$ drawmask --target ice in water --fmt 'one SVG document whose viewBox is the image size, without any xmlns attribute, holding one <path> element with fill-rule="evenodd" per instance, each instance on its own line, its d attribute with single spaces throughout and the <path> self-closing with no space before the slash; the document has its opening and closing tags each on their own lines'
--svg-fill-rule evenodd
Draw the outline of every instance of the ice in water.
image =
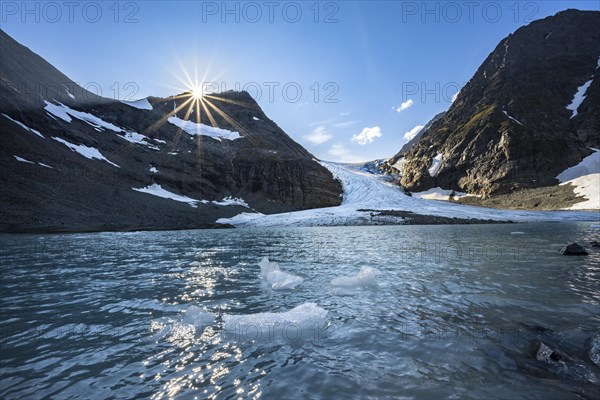
<svg viewBox="0 0 600 400">
<path fill-rule="evenodd" d="M 357 289 L 363 287 L 377 287 L 377 278 L 380 272 L 378 269 L 372 267 L 362 266 L 358 273 L 353 276 L 344 276 L 335 278 L 331 280 L 331 283 L 334 294 L 352 294 L 351 289 Z"/>
<path fill-rule="evenodd" d="M 280 269 L 278 263 L 269 261 L 268 257 L 264 257 L 258 265 L 261 267 L 261 276 L 263 280 L 275 290 L 281 290 L 292 289 L 303 282 L 303 278 L 285 272 Z"/>
<path fill-rule="evenodd" d="M 191 305 L 186 309 L 181 318 L 181 323 L 186 324 L 193 325 L 197 327 L 204 327 L 214 322 L 215 316 L 212 314 L 195 305 Z"/>
<path fill-rule="evenodd" d="M 268 312 L 240 315 L 224 315 L 222 316 L 224 330 L 229 339 L 240 341 L 257 341 L 284 340 L 288 341 L 309 340 L 320 337 L 326 321 L 327 311 L 314 303 L 304 303 L 288 311 L 282 312 Z"/>
</svg>

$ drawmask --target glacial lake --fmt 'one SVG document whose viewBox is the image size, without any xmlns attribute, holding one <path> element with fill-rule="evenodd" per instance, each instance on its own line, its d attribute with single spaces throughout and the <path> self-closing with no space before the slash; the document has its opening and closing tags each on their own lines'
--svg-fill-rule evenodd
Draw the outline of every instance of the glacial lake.
<svg viewBox="0 0 600 400">
<path fill-rule="evenodd" d="M 213 230 L 47 235 L 0 235 L 1 312 L 0 317 L 0 399 L 124 399 L 147 398 L 155 399 L 236 398 L 291 399 L 447 398 L 564 399 L 593 398 L 599 394 L 600 370 L 589 361 L 589 338 L 600 331 L 600 251 L 590 248 L 589 242 L 600 239 L 600 222 L 445 226 L 388 226 Z M 261 277 L 259 263 L 263 256 L 277 262 L 283 271 L 302 277 L 304 281 L 293 290 L 274 290 Z M 537 339 L 559 348 L 575 360 L 556 367 L 537 360 L 529 352 L 530 341 Z M 371 285 L 334 290 L 330 282 L 337 277 L 354 275 L 364 266 L 380 270 Z M 591 254 L 583 257 L 563 257 L 557 252 L 563 244 L 575 241 L 585 246 Z"/>
</svg>

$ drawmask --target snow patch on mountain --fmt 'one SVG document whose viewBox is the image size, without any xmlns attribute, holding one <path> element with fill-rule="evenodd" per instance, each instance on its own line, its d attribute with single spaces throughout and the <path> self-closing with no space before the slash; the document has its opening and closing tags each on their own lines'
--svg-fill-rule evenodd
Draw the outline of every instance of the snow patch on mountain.
<svg viewBox="0 0 600 400">
<path fill-rule="evenodd" d="M 233 198 L 229 196 L 224 198 L 220 201 L 212 201 L 212 203 L 217 205 L 224 206 L 230 206 L 237 205 L 249 208 L 248 204 L 242 199 L 240 198 Z"/>
<path fill-rule="evenodd" d="M 432 158 L 432 162 L 430 168 L 429 166 L 428 172 L 430 176 L 435 177 L 439 171 L 441 167 L 443 161 L 443 157 L 441 153 L 438 152 L 436 156 Z"/>
<path fill-rule="evenodd" d="M 65 121 L 70 123 L 72 121 L 71 116 L 87 123 L 98 130 L 108 129 L 119 133 L 123 132 L 123 129 L 111 123 L 105 121 L 100 118 L 85 112 L 75 110 L 61 103 L 55 104 L 45 101 L 46 105 L 44 108 L 48 113 L 64 120 Z"/>
<path fill-rule="evenodd" d="M 36 164 L 33 162 L 18 156 L 14 155 L 13 157 L 18 161 L 20 162 L 32 164 Z"/>
<path fill-rule="evenodd" d="M 477 196 L 470 194 L 466 193 L 443 189 L 438 187 L 421 192 L 411 192 L 412 196 L 416 198 L 431 200 L 437 200 L 448 201 L 452 198 L 457 199 L 468 196 Z"/>
<path fill-rule="evenodd" d="M 121 102 L 129 106 L 142 110 L 152 110 L 153 108 L 151 104 L 149 102 L 147 98 L 146 98 L 134 101 L 132 101 L 122 100 Z"/>
<path fill-rule="evenodd" d="M 524 125 L 522 123 L 515 118 L 510 115 L 509 115 L 507 111 L 503 111 L 503 112 L 508 118 L 517 123 L 520 125 Z"/>
<path fill-rule="evenodd" d="M 600 150 L 592 148 L 594 152 L 590 155 L 586 157 L 578 164 L 565 170 L 556 177 L 561 183 L 561 185 L 571 184 L 575 186 L 574 191 L 577 195 L 585 197 L 588 200 L 577 203 L 569 208 L 574 210 L 589 209 L 600 209 Z"/>
<path fill-rule="evenodd" d="M 154 183 L 154 184 L 147 186 L 143 188 L 131 188 L 135 191 L 144 193 L 163 198 L 169 199 L 180 202 L 188 203 L 191 207 L 196 208 L 198 202 L 202 202 L 199 200 L 193 199 L 189 197 L 176 194 L 163 189 L 161 185 Z"/>
<path fill-rule="evenodd" d="M 168 122 L 178 127 L 189 134 L 194 136 L 197 135 L 208 136 L 220 141 L 223 139 L 232 140 L 242 138 L 242 136 L 237 132 L 215 127 L 193 122 L 188 120 L 182 120 L 176 116 L 168 117 Z"/>
<path fill-rule="evenodd" d="M 42 138 L 45 138 L 40 132 L 34 129 L 29 127 L 23 123 L 19 121 L 12 118 L 5 114 L 2 114 L 3 116 L 20 126 L 24 129 Z"/>
<path fill-rule="evenodd" d="M 574 96 L 572 101 L 566 108 L 572 112 L 571 119 L 577 115 L 579 107 L 585 99 L 586 93 L 594 78 L 592 75 L 592 78 L 579 87 L 577 91 Z"/>
<path fill-rule="evenodd" d="M 118 165 L 110 161 L 105 157 L 101 154 L 99 150 L 95 148 L 82 145 L 77 145 L 60 138 L 54 137 L 51 138 L 63 144 L 72 150 L 89 159 L 96 159 L 107 162 L 115 167 L 120 168 Z"/>
</svg>

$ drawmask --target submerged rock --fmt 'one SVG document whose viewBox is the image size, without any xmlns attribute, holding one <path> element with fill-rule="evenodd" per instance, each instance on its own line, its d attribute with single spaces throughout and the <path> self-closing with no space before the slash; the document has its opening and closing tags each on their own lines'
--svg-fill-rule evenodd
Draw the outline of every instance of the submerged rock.
<svg viewBox="0 0 600 400">
<path fill-rule="evenodd" d="M 571 243 L 567 245 L 566 245 L 562 248 L 561 248 L 559 252 L 563 255 L 588 255 L 587 251 L 581 246 L 579 244 L 575 243 Z"/>
</svg>

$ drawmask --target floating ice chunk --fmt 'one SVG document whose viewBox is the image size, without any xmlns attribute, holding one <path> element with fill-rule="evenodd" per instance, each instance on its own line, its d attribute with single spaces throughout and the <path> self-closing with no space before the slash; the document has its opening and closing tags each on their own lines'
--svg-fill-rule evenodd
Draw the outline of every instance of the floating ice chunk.
<svg viewBox="0 0 600 400">
<path fill-rule="evenodd" d="M 158 171 L 156 167 L 152 166 L 149 169 L 150 172 L 154 173 L 158 173 Z"/>
<path fill-rule="evenodd" d="M 270 312 L 242 315 L 224 315 L 222 316 L 224 330 L 229 339 L 240 341 L 256 341 L 283 340 L 290 341 L 309 340 L 318 337 L 326 321 L 327 311 L 314 303 L 304 303 L 288 311 L 277 313 Z"/>
<path fill-rule="evenodd" d="M 274 262 L 270 262 L 268 258 L 264 257 L 258 265 L 260 266 L 262 279 L 275 290 L 281 290 L 292 289 L 303 282 L 303 278 L 285 272 L 280 269 L 278 263 Z"/>
<path fill-rule="evenodd" d="M 340 288 L 344 289 L 353 288 L 368 287 L 372 287 L 377 285 L 377 278 L 380 272 L 378 269 L 370 267 L 363 266 L 357 274 L 353 276 L 348 276 L 338 277 L 331 280 L 331 284 L 334 288 Z"/>
<path fill-rule="evenodd" d="M 260 121 L 260 119 L 255 116 L 253 116 L 253 120 L 258 121 Z"/>
<path fill-rule="evenodd" d="M 185 310 L 183 315 L 181 318 L 181 323 L 192 325 L 199 327 L 204 327 L 209 325 L 213 323 L 215 319 L 214 315 L 195 305 L 191 305 Z"/>
</svg>

